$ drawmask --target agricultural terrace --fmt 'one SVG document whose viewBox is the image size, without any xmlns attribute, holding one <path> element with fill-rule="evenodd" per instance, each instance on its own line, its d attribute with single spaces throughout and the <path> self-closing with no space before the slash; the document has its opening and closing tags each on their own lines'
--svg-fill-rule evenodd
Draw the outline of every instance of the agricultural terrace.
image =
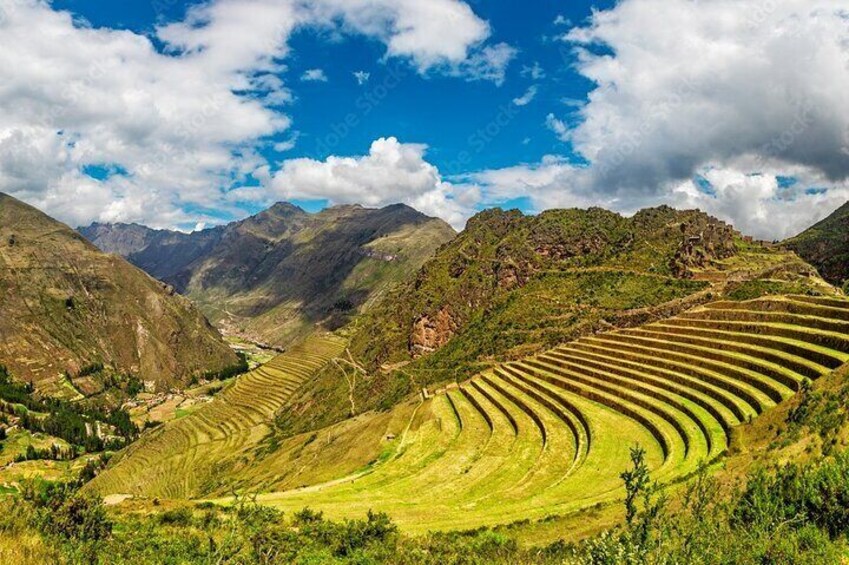
<svg viewBox="0 0 849 565">
<path fill-rule="evenodd" d="M 645 447 L 653 478 L 668 484 L 695 471 L 701 462 L 718 459 L 728 447 L 731 430 L 794 394 L 806 379 L 818 379 L 849 360 L 849 300 L 784 295 L 741 302 L 715 302 L 658 323 L 582 338 L 537 356 L 499 366 L 423 402 L 413 413 L 407 430 L 392 442 L 393 452 L 364 473 L 302 488 L 260 495 L 259 500 L 290 512 L 308 506 L 335 518 L 360 516 L 370 509 L 386 511 L 407 530 L 459 529 L 567 513 L 622 497 L 620 474 L 627 466 L 629 448 L 638 443 Z"/>
<path fill-rule="evenodd" d="M 185 417 L 160 426 L 119 454 L 109 470 L 93 480 L 88 487 L 102 493 L 148 494 L 165 498 L 180 498 L 205 489 L 205 484 L 223 471 L 220 464 L 229 455 L 257 442 L 268 430 L 266 425 L 295 389 L 314 373 L 343 351 L 345 342 L 333 335 L 312 336 L 297 347 L 238 379 L 209 403 Z"/>
</svg>

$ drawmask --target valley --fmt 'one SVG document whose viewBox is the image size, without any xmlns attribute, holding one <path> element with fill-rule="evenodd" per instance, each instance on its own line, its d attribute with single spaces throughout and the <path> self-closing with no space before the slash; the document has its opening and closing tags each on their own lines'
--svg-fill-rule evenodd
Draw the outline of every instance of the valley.
<svg viewBox="0 0 849 565">
<path fill-rule="evenodd" d="M 755 241 L 705 213 L 654 207 L 626 217 L 603 210 L 551 210 L 534 217 L 500 209 L 480 212 L 458 236 L 438 235 L 443 228 L 404 207 L 372 210 L 350 206 L 312 215 L 282 203 L 250 219 L 194 237 L 133 226 L 92 226 L 98 244 L 130 258 L 171 279 L 160 287 L 177 301 L 193 300 L 219 327 L 206 327 L 237 361 L 224 366 L 209 364 L 169 381 L 149 377 L 151 369 L 122 368 L 113 357 L 93 356 L 88 365 L 61 373 L 52 388 L 43 377 L 0 391 L 25 405 L 3 407 L 8 430 L 0 479 L 9 493 L 28 492 L 32 481 L 72 481 L 81 496 L 106 501 L 108 512 L 119 520 L 184 512 L 192 519 L 200 507 L 216 513 L 242 513 L 246 499 L 264 511 L 340 525 L 385 515 L 401 535 L 416 539 L 467 532 L 505 533 L 529 548 L 590 539 L 622 523 L 621 503 L 629 498 L 628 466 L 643 469 L 658 489 L 678 501 L 694 477 L 721 476 L 723 488 L 759 467 L 751 454 L 782 449 L 752 431 L 843 372 L 849 360 L 849 299 L 786 246 Z M 77 439 L 49 435 L 47 423 L 70 410 L 86 429 Z M 821 453 L 849 445 L 848 426 L 822 442 Z M 127 433 L 111 444 L 109 421 L 125 422 Z M 308 287 L 312 296 L 293 309 L 291 299 Z M 116 255 L 103 255 L 122 268 L 134 269 Z M 333 280 L 315 288 L 310 280 L 329 276 Z M 240 250 L 263 246 L 262 258 Z M 21 366 L 9 362 L 9 374 L 17 379 Z M 796 436 L 796 441 L 814 442 L 811 435 Z M 179 248 L 170 264 L 168 247 Z"/>
</svg>

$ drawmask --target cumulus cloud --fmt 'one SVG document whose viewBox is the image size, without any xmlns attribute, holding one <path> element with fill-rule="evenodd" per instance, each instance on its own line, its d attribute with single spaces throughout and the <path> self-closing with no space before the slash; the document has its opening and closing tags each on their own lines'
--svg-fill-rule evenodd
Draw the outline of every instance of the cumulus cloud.
<svg viewBox="0 0 849 565">
<path fill-rule="evenodd" d="M 513 104 L 520 107 L 525 106 L 529 104 L 533 101 L 536 96 L 538 92 L 538 86 L 532 84 L 522 96 L 513 99 Z"/>
<path fill-rule="evenodd" d="M 594 13 L 588 25 L 573 28 L 562 37 L 574 50 L 577 70 L 596 84 L 585 102 L 563 115 L 549 114 L 545 125 L 591 164 L 558 178 L 558 184 L 542 188 L 538 199 L 556 203 L 559 190 L 565 203 L 579 195 L 587 201 L 606 202 L 622 210 L 663 202 L 701 206 L 764 238 L 788 235 L 828 212 L 846 198 L 845 186 L 849 171 L 845 138 L 849 129 L 849 108 L 844 99 L 849 87 L 849 22 L 846 9 L 829 0 L 780 0 L 765 2 L 666 0 L 624 0 L 611 9 Z M 799 189 L 787 192 L 776 180 L 784 175 L 799 178 Z M 712 178 L 713 191 L 703 192 L 692 181 L 698 173 Z M 805 191 L 812 186 L 828 188 L 827 193 Z"/>
<path fill-rule="evenodd" d="M 692 208 L 697 207 L 717 216 L 733 220 L 735 227 L 746 233 L 762 239 L 784 239 L 797 234 L 824 218 L 831 212 L 849 200 L 849 186 L 845 183 L 831 184 L 828 190 L 823 189 L 827 180 L 821 175 L 807 176 L 808 171 L 800 169 L 797 177 L 792 177 L 792 186 L 786 186 L 787 178 L 770 174 L 753 174 L 727 168 L 705 170 L 700 177 L 709 183 L 709 191 L 693 181 L 685 181 L 673 188 L 670 195 L 671 204 L 679 207 Z"/>
<path fill-rule="evenodd" d="M 405 1 L 373 0 L 217 0 L 192 6 L 183 21 L 162 24 L 149 37 L 129 31 L 94 27 L 39 0 L 0 0 L 0 173 L 0 189 L 31 202 L 72 225 L 95 221 L 142 221 L 159 227 L 217 221 L 195 210 L 212 209 L 239 214 L 228 191 L 252 178 L 272 175 L 259 149 L 291 126 L 285 111 L 293 96 L 281 79 L 289 52 L 288 40 L 295 30 L 307 26 L 329 26 L 341 33 L 362 33 L 386 44 L 386 56 L 406 58 L 419 71 L 477 76 L 485 71 L 479 59 L 503 48 L 486 45 L 490 27 L 462 0 Z M 93 164 L 110 173 L 96 177 L 83 172 Z M 293 147 L 295 136 L 274 147 L 281 152 Z M 490 81 L 500 79 L 490 71 Z"/>
<path fill-rule="evenodd" d="M 304 158 L 285 161 L 270 183 L 273 194 L 282 199 L 325 199 L 335 204 L 356 203 L 368 206 L 383 206 L 398 202 L 406 203 L 425 213 L 443 218 L 456 227 L 461 228 L 480 196 L 477 186 L 469 184 L 453 184 L 444 180 L 436 167 L 425 160 L 426 145 L 401 143 L 394 137 L 378 139 L 372 143 L 368 155 L 352 157 L 332 156 L 323 161 Z"/>
<path fill-rule="evenodd" d="M 753 159 L 762 167 L 798 163 L 821 171 L 834 181 L 849 176 L 849 161 L 840 152 L 842 138 L 849 125 L 849 108 L 843 95 L 849 88 L 849 21 L 844 10 L 829 0 L 784 0 L 752 4 L 728 0 L 694 2 L 687 0 L 625 0 L 611 10 L 595 13 L 590 26 L 572 29 L 564 38 L 578 48 L 578 70 L 598 85 L 580 111 L 581 125 L 563 134 L 607 179 L 606 185 L 621 190 L 654 190 L 666 181 L 687 179 L 705 163 L 736 163 Z M 615 55 L 595 54 L 587 46 L 605 45 Z"/>
<path fill-rule="evenodd" d="M 308 82 L 328 82 L 328 78 L 323 69 L 309 69 L 303 73 L 301 77 L 301 81 Z"/>
</svg>

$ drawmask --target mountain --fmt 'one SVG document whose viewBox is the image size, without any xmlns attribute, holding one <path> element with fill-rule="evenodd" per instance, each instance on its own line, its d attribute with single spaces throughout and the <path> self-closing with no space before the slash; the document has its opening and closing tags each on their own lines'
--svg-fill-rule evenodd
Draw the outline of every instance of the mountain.
<svg viewBox="0 0 849 565">
<path fill-rule="evenodd" d="M 206 253 L 221 240 L 223 228 L 219 227 L 191 233 L 152 229 L 138 224 L 108 224 L 94 223 L 89 226 L 77 230 L 104 252 L 119 254 L 146 272 L 161 280 L 170 280 L 188 265 Z"/>
<path fill-rule="evenodd" d="M 335 330 L 364 310 L 396 283 L 417 270 L 438 247 L 454 237 L 455 231 L 442 220 L 428 217 L 407 206 L 400 204 L 372 210 L 358 206 L 336 206 L 312 215 L 289 203 L 279 203 L 254 216 L 220 227 L 187 234 L 122 224 L 95 224 L 79 231 L 103 250 L 119 253 L 150 274 L 170 284 L 197 303 L 210 319 L 231 331 L 277 345 L 287 345 L 312 332 L 317 324 Z"/>
<path fill-rule="evenodd" d="M 532 217 L 515 210 L 487 210 L 470 219 L 464 231 L 437 252 L 414 277 L 369 311 L 358 323 L 351 336 L 349 350 L 358 376 L 355 385 L 346 384 L 350 376 L 340 367 L 329 370 L 297 392 L 277 419 L 282 435 L 321 427 L 368 410 L 388 408 L 412 393 L 430 385 L 465 379 L 499 362 L 525 357 L 590 333 L 639 324 L 670 316 L 724 294 L 733 299 L 755 298 L 764 294 L 797 293 L 831 294 L 836 291 L 818 277 L 814 269 L 794 255 L 744 237 L 731 226 L 698 210 L 682 211 L 662 207 L 643 210 L 628 218 L 602 209 L 550 210 Z"/>
<path fill-rule="evenodd" d="M 237 363 L 238 359 L 219 334 L 187 299 L 175 294 L 173 289 L 149 276 L 120 257 L 103 253 L 76 232 L 32 207 L 0 193 L 0 364 L 7 366 L 13 376 L 33 382 L 44 393 L 74 393 L 66 374 L 73 378 L 81 373 L 89 373 L 103 365 L 107 370 L 153 382 L 160 388 L 185 382 L 198 373 L 219 371 Z"/>
<path fill-rule="evenodd" d="M 802 258 L 816 267 L 824 278 L 835 285 L 843 285 L 849 278 L 849 201 L 828 217 L 793 238 L 783 242 L 784 246 L 794 251 Z"/>
</svg>

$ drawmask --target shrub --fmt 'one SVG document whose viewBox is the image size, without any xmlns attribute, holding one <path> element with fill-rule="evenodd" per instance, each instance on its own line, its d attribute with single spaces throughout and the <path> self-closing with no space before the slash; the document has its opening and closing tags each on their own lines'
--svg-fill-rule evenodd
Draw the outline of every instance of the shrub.
<svg viewBox="0 0 849 565">
<path fill-rule="evenodd" d="M 191 525 L 193 518 L 192 510 L 186 507 L 176 509 L 168 510 L 158 515 L 158 522 L 163 525 L 179 526 L 184 527 Z"/>
</svg>

